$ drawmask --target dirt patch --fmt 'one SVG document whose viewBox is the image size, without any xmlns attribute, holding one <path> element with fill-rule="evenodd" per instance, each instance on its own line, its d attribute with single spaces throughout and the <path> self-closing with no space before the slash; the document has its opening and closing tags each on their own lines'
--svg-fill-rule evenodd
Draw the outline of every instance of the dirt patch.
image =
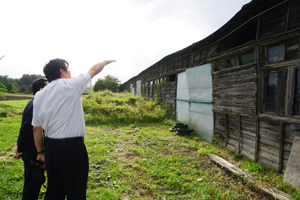
<svg viewBox="0 0 300 200">
<path fill-rule="evenodd" d="M 8 152 L 9 153 L 0 155 L 0 161 L 2 159 L 6 159 L 13 158 L 15 154 L 17 147 L 18 146 L 14 146 L 12 149 L 8 150 Z"/>
<path fill-rule="evenodd" d="M 5 96 L 5 99 L 1 98 L 0 101 L 16 100 L 27 100 L 28 98 L 28 100 L 33 98 L 34 97 L 26 96 Z"/>
</svg>

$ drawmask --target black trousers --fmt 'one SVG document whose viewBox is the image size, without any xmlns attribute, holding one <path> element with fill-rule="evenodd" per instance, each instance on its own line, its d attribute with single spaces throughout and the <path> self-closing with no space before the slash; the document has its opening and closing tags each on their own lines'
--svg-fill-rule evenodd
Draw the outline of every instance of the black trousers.
<svg viewBox="0 0 300 200">
<path fill-rule="evenodd" d="M 48 181 L 48 185 L 45 197 L 45 200 L 64 200 L 66 195 L 68 200 L 86 200 L 86 192 L 88 176 L 89 167 L 87 151 L 82 137 L 79 138 L 59 139 L 53 139 L 45 138 L 45 158 L 47 175 Z"/>
<path fill-rule="evenodd" d="M 36 166 L 35 166 L 30 163 L 31 160 L 35 160 L 37 156 L 35 146 L 33 145 L 28 145 L 28 147 L 24 150 L 22 158 L 24 162 L 24 184 L 23 189 L 22 200 L 37 200 L 39 196 L 41 185 L 42 184 L 36 183 L 34 182 L 32 178 L 32 170 L 33 170 L 38 167 Z"/>
</svg>

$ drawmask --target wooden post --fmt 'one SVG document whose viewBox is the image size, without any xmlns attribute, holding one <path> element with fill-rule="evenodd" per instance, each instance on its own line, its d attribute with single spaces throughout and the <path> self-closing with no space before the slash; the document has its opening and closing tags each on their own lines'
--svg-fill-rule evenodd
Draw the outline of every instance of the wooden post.
<svg viewBox="0 0 300 200">
<path fill-rule="evenodd" d="M 298 59 L 300 59 L 300 48 L 298 48 Z M 299 36 L 299 40 L 298 44 L 300 45 L 300 38 Z"/>
<path fill-rule="evenodd" d="M 257 115 L 256 120 L 256 132 L 255 145 L 254 160 L 256 163 L 258 160 L 258 154 L 259 140 L 259 119 Z"/>
<path fill-rule="evenodd" d="M 279 130 L 279 159 L 278 172 L 281 173 L 282 173 L 283 165 L 283 129 L 284 125 L 283 121 L 280 121 Z"/>
<path fill-rule="evenodd" d="M 238 144 L 238 154 L 241 154 L 241 115 L 239 114 L 238 118 L 239 116 L 239 129 Z"/>
<path fill-rule="evenodd" d="M 214 136 L 216 133 L 216 128 L 215 130 L 216 122 L 216 113 L 217 112 L 213 111 L 213 132 Z"/>
<path fill-rule="evenodd" d="M 226 148 L 229 142 L 229 138 L 228 127 L 228 117 L 226 112 L 225 114 L 225 120 L 226 134 L 226 139 L 225 146 Z"/>
<path fill-rule="evenodd" d="M 259 15 L 257 19 L 257 24 L 256 37 L 257 41 L 260 37 L 260 27 L 261 19 L 261 15 Z"/>
<path fill-rule="evenodd" d="M 194 67 L 194 63 L 196 62 L 194 62 L 195 54 L 196 53 L 192 53 L 192 62 L 191 67 Z"/>
<path fill-rule="evenodd" d="M 289 116 L 292 117 L 293 113 L 293 109 L 291 105 L 293 105 L 294 94 L 295 82 L 295 78 L 294 78 L 296 73 L 296 69 L 295 68 L 292 68 L 288 69 L 287 79 L 286 79 L 287 81 L 285 103 L 285 108 L 284 110 L 285 116 Z"/>
<path fill-rule="evenodd" d="M 290 0 L 287 6 L 286 20 L 285 23 L 285 31 L 289 30 L 288 29 L 289 21 L 290 9 L 291 5 L 291 1 Z"/>
<path fill-rule="evenodd" d="M 261 57 L 260 52 L 261 54 L 262 50 L 260 46 L 256 46 L 255 49 L 255 53 L 257 64 L 257 69 L 258 80 L 257 87 L 257 95 L 256 93 L 257 99 L 257 108 L 256 115 L 260 114 L 258 113 L 263 113 L 264 95 L 264 84 L 263 80 L 264 80 L 263 76 L 263 72 L 260 68 L 262 61 L 261 62 Z"/>
<path fill-rule="evenodd" d="M 186 60 L 186 65 L 185 69 L 191 68 L 191 66 L 189 66 L 189 58 L 190 54 L 187 54 L 186 57 L 187 57 Z"/>
</svg>

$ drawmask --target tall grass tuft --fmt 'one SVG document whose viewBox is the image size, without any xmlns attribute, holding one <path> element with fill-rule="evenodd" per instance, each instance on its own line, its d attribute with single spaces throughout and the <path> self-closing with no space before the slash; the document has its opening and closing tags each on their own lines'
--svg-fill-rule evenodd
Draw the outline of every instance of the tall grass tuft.
<svg viewBox="0 0 300 200">
<path fill-rule="evenodd" d="M 157 104 L 151 100 L 145 100 L 141 97 L 135 96 L 130 93 L 114 93 L 110 91 L 106 90 L 93 93 L 83 97 L 82 102 L 85 115 L 85 119 L 86 123 L 91 125 L 94 124 L 127 124 L 139 122 L 162 122 L 170 117 L 167 112 L 162 106 Z"/>
<path fill-rule="evenodd" d="M 14 100 L 12 101 L 1 101 L 0 104 L 0 118 L 4 118 L 9 116 L 13 116 L 22 114 L 24 108 L 28 102 L 30 100 Z"/>
</svg>

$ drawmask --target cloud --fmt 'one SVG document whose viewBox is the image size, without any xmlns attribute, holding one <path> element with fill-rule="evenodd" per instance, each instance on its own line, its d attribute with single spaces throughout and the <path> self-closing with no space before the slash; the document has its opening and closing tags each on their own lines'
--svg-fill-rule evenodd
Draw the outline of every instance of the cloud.
<svg viewBox="0 0 300 200">
<path fill-rule="evenodd" d="M 0 61 L 0 75 L 8 75 L 13 78 L 19 78 L 26 73 L 37 73 L 42 74 L 42 68 L 49 59 L 60 57 L 69 61 L 72 69 L 72 75 L 77 75 L 88 70 L 93 64 L 104 59 L 117 59 L 117 62 L 99 74 L 96 78 L 103 77 L 108 74 L 116 76 L 123 82 L 138 74 L 164 57 L 206 37 L 219 28 L 240 9 L 246 0 L 234 0 L 230 2 L 223 0 L 119 0 L 104 1 L 90 0 L 85 1 L 73 0 L 57 1 L 59 0 L 45 1 L 31 0 L 26 1 L 18 0 L 14 1 L 0 1 L 0 18 L 4 19 L 1 25 L 0 52 L 8 52 L 4 59 Z"/>
</svg>

